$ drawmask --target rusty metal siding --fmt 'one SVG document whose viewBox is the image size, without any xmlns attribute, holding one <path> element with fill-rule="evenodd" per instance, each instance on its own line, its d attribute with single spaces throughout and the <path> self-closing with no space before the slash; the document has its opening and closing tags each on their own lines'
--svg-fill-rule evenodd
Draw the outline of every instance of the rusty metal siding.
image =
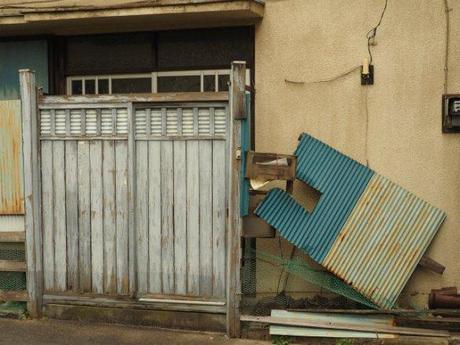
<svg viewBox="0 0 460 345">
<path fill-rule="evenodd" d="M 22 146 L 21 123 L 21 114 L 20 101 L 13 100 L 11 101 L 0 101 L 0 215 L 24 214 L 24 205 L 22 167 Z"/>
<path fill-rule="evenodd" d="M 382 176 L 376 174 L 372 179 L 356 205 L 325 260 L 323 265 L 379 305 L 385 308 L 391 308 L 446 216 L 444 212 L 434 207 Z"/>
</svg>

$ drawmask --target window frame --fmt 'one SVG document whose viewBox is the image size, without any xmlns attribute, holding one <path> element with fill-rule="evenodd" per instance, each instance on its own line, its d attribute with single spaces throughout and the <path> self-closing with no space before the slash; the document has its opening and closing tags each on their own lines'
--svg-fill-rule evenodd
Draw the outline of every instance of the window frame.
<svg viewBox="0 0 460 345">
<path fill-rule="evenodd" d="M 66 94 L 69 96 L 74 95 L 72 92 L 72 81 L 82 81 L 82 93 L 77 95 L 86 95 L 85 84 L 86 80 L 95 80 L 95 93 L 90 95 L 99 95 L 99 80 L 103 79 L 108 81 L 108 95 L 112 95 L 112 79 L 122 79 L 151 78 L 151 87 L 152 93 L 158 93 L 158 78 L 165 77 L 200 76 L 200 92 L 204 92 L 204 76 L 214 76 L 214 91 L 208 91 L 211 92 L 215 92 L 228 91 L 226 90 L 219 90 L 219 75 L 230 75 L 230 69 L 214 69 L 212 70 L 196 70 L 174 71 L 168 71 L 132 74 L 119 74 L 91 75 L 69 76 L 66 79 Z M 249 69 L 247 69 L 246 74 L 247 85 L 250 85 L 250 80 L 251 74 Z"/>
</svg>

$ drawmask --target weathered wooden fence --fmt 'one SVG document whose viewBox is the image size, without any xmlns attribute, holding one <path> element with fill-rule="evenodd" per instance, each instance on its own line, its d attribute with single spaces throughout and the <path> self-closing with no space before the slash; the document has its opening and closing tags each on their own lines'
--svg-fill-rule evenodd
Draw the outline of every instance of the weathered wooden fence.
<svg viewBox="0 0 460 345">
<path fill-rule="evenodd" d="M 31 71 L 21 71 L 24 130 L 24 160 L 30 312 L 40 316 L 42 299 L 47 303 L 78 301 L 84 303 L 99 298 L 129 298 L 136 303 L 163 302 L 184 305 L 184 310 L 204 310 L 231 315 L 233 325 L 239 324 L 237 311 L 239 290 L 240 227 L 238 205 L 239 177 L 233 173 L 238 167 L 239 134 L 238 121 L 230 121 L 233 109 L 240 107 L 240 102 L 228 104 L 228 93 L 178 94 L 174 95 L 43 97 L 37 97 Z M 240 97 L 244 96 L 244 64 L 238 70 Z M 231 162 L 230 154 L 237 160 Z"/>
</svg>

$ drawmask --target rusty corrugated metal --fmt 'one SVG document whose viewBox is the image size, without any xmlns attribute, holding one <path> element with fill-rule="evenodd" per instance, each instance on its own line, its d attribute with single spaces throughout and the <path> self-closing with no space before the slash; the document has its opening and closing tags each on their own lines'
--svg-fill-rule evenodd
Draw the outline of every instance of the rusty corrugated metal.
<svg viewBox="0 0 460 345">
<path fill-rule="evenodd" d="M 21 114 L 20 101 L 15 100 L 9 101 L 0 101 L 0 214 L 4 215 L 9 214 L 24 214 L 22 163 L 22 144 L 21 121 Z"/>
<path fill-rule="evenodd" d="M 381 175 L 376 174 L 371 180 L 352 212 L 323 263 L 325 267 L 376 303 L 385 308 L 391 308 L 394 304 L 401 291 L 420 260 L 445 217 L 445 213 L 429 204 Z"/>
<path fill-rule="evenodd" d="M 298 160 L 296 177 L 322 192 L 320 200 L 311 214 L 285 192 L 279 189 L 272 190 L 254 212 L 279 231 L 281 235 L 346 282 L 377 305 L 387 309 L 392 307 L 400 293 L 446 216 L 444 212 L 434 207 L 392 182 L 321 142 L 307 135 L 303 135 L 296 152 Z"/>
</svg>

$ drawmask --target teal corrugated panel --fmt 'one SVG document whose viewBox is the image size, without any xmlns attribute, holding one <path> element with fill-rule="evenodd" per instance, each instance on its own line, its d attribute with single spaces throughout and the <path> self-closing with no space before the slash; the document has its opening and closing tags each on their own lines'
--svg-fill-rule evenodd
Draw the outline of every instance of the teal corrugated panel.
<svg viewBox="0 0 460 345">
<path fill-rule="evenodd" d="M 296 177 L 319 191 L 322 195 L 313 213 L 309 215 L 305 212 L 300 212 L 298 208 L 303 208 L 284 192 L 280 190 L 269 194 L 255 213 L 273 226 L 287 239 L 298 247 L 303 249 L 315 260 L 321 263 L 327 254 L 351 211 L 374 173 L 373 171 L 307 134 L 303 134 L 295 153 L 298 159 Z"/>
</svg>

